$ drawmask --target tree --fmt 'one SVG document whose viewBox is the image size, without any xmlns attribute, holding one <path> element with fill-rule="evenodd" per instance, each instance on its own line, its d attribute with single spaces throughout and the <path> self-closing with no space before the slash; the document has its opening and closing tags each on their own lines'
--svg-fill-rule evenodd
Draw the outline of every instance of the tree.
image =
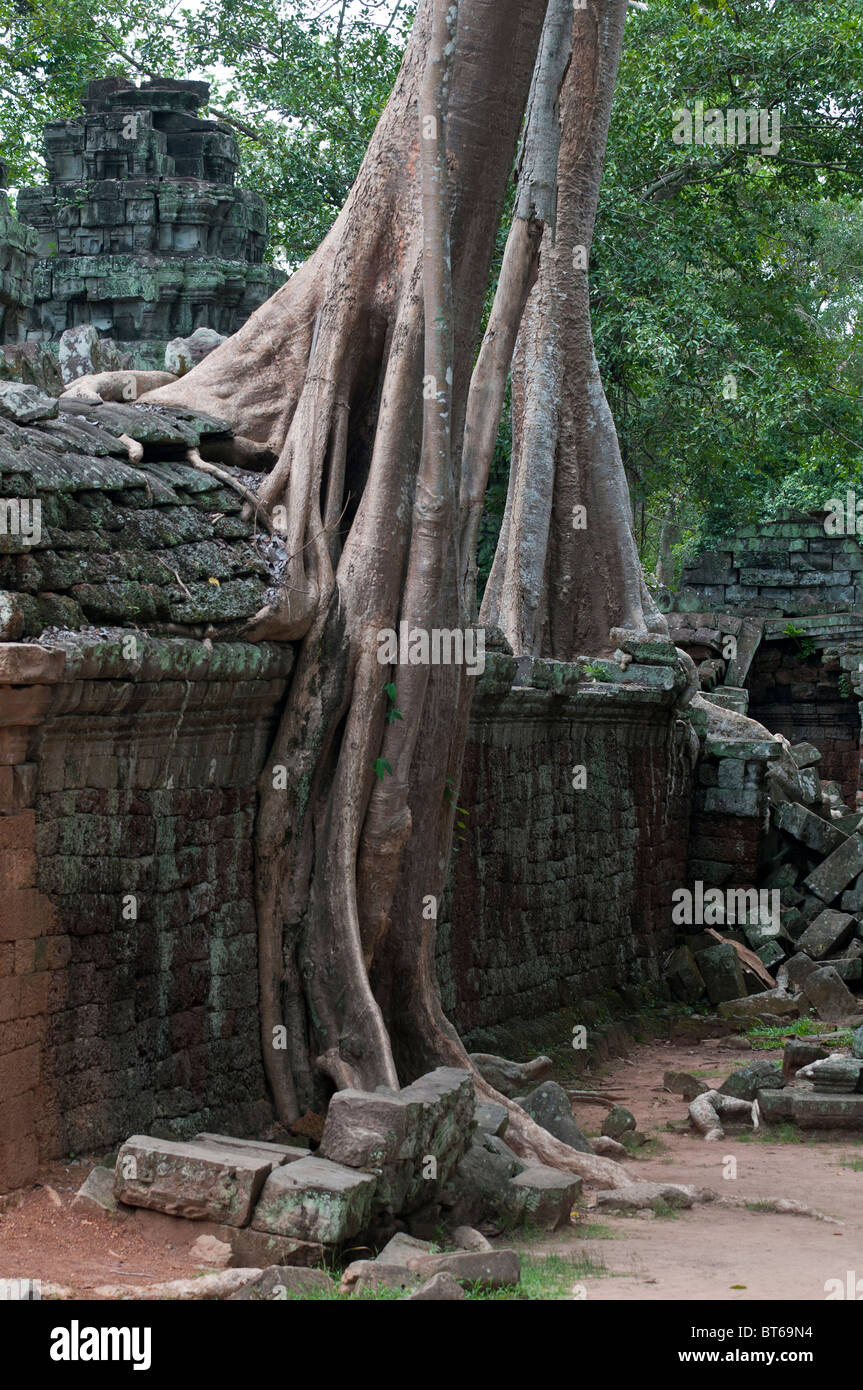
<svg viewBox="0 0 863 1390">
<path fill-rule="evenodd" d="M 629 494 L 612 416 L 605 396 L 593 344 L 587 274 L 615 84 L 629 0 L 607 0 L 574 11 L 572 57 L 561 100 L 562 139 L 558 168 L 558 223 L 545 229 L 539 276 L 521 330 L 514 372 L 514 444 L 506 511 L 483 606 L 483 619 L 501 625 L 515 652 L 569 659 L 579 653 L 608 651 L 611 627 L 665 630 L 665 624 L 646 592 L 635 543 Z"/>
<path fill-rule="evenodd" d="M 251 638 L 299 642 L 297 665 L 260 791 L 256 859 L 263 1047 L 277 1109 L 287 1123 L 334 1087 L 395 1085 L 437 1064 L 469 1065 L 464 1048 L 441 1008 L 434 972 L 435 905 L 443 888 L 455 808 L 447 790 L 459 784 L 472 689 L 464 665 L 381 665 L 379 636 L 405 622 L 415 631 L 456 630 L 474 619 L 476 500 L 484 492 L 512 348 L 543 227 L 542 197 L 527 198 L 514 227 L 482 350 L 474 360 L 495 238 L 545 22 L 546 0 L 422 0 L 393 92 L 346 205 L 319 250 L 247 324 L 186 377 L 144 399 L 190 405 L 229 419 L 242 436 L 269 443 L 279 456 L 258 493 L 284 537 L 286 562 L 281 586 L 250 627 Z M 615 1163 L 572 1151 L 511 1106 L 512 1140 L 522 1153 L 612 1184 L 627 1181 Z M 546 64 L 560 49 L 546 27 L 528 131 L 548 124 Z M 547 143 L 525 135 L 525 166 L 550 178 Z M 288 1048 L 273 1049 L 274 1030 L 287 1027 Z"/>
</svg>

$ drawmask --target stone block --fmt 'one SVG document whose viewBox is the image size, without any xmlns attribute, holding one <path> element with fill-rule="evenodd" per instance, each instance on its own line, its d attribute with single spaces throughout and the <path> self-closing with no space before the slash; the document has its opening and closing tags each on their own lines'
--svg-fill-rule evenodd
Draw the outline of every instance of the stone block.
<svg viewBox="0 0 863 1390">
<path fill-rule="evenodd" d="M 376 1176 L 342 1166 L 325 1159 L 310 1156 L 275 1169 L 268 1177 L 255 1209 L 252 1224 L 253 1229 L 336 1247 L 359 1233 L 369 1222 L 376 1185 Z"/>
<path fill-rule="evenodd" d="M 291 1297 L 306 1298 L 316 1292 L 325 1293 L 333 1289 L 332 1281 L 324 1271 L 294 1266 L 279 1267 L 271 1265 L 237 1291 L 229 1295 L 229 1301 L 274 1301 L 287 1300 Z"/>
<path fill-rule="evenodd" d="M 722 943 L 699 953 L 698 966 L 704 979 L 706 989 L 711 1003 L 717 1005 L 724 1001 L 737 1000 L 745 994 L 746 984 L 738 955 L 733 946 L 727 943 Z"/>
<path fill-rule="evenodd" d="M 811 960 L 818 961 L 842 946 L 851 938 L 855 920 L 849 913 L 826 909 L 819 914 L 798 939 L 798 949 L 804 952 Z"/>
<path fill-rule="evenodd" d="M 774 824 L 781 830 L 790 835 L 815 853 L 829 855 L 839 849 L 845 842 L 847 837 L 837 830 L 827 821 L 816 815 L 804 806 L 797 803 L 785 802 L 774 809 L 773 816 Z"/>
<path fill-rule="evenodd" d="M 214 1145 L 174 1142 L 136 1134 L 127 1140 L 119 1151 L 115 1171 L 115 1196 L 121 1202 L 195 1220 L 211 1220 L 231 1226 L 246 1225 L 273 1165 L 271 1160 Z"/>
<path fill-rule="evenodd" d="M 520 1103 L 525 1112 L 549 1133 L 578 1152 L 593 1153 L 592 1148 L 573 1114 L 571 1102 L 563 1088 L 553 1081 L 546 1081 L 532 1091 Z"/>
<path fill-rule="evenodd" d="M 582 1180 L 577 1176 L 541 1165 L 532 1165 L 509 1181 L 506 1205 L 508 1216 L 516 1222 L 546 1230 L 555 1230 L 569 1223 L 571 1213 L 581 1194 Z"/>
<path fill-rule="evenodd" d="M 804 880 L 804 886 L 826 903 L 831 903 L 845 887 L 863 871 L 863 836 L 856 834 L 851 836 Z"/>
<path fill-rule="evenodd" d="M 802 984 L 802 993 L 807 1002 L 823 1020 L 830 1022 L 839 1022 L 851 1017 L 860 1010 L 855 997 L 848 989 L 836 970 L 831 965 L 825 965 L 810 973 Z"/>
<path fill-rule="evenodd" d="M 351 1088 L 334 1093 L 329 1105 L 320 1150 L 321 1157 L 358 1169 L 379 1169 L 394 1160 L 414 1157 L 416 1136 L 414 1128 L 419 1108 L 405 1101 L 398 1094 L 366 1093 Z"/>
<path fill-rule="evenodd" d="M 789 1088 L 780 1089 L 762 1088 L 757 1092 L 757 1098 L 762 1118 L 767 1124 L 776 1124 L 788 1121 L 793 1118 L 793 1112 L 794 1092 Z"/>
<path fill-rule="evenodd" d="M 834 1095 L 814 1092 L 794 1092 L 793 1095 L 792 1117 L 795 1123 L 804 1129 L 829 1130 L 835 1129 L 857 1131 L 863 1130 L 863 1095 L 839 1094 Z"/>
</svg>

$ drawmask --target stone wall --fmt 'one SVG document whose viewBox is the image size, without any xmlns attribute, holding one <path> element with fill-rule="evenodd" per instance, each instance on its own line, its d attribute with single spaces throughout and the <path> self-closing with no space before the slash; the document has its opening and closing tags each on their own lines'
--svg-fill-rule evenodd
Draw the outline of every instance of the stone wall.
<svg viewBox="0 0 863 1390">
<path fill-rule="evenodd" d="M 820 614 L 847 611 L 863 607 L 863 550 L 854 535 L 830 535 L 825 529 L 826 515 L 820 513 L 739 527 L 724 549 L 700 555 L 685 567 L 679 591 L 673 597 L 673 608 L 678 611 L 714 609 L 747 613 L 778 619 L 784 615 Z"/>
<path fill-rule="evenodd" d="M 672 889 L 686 882 L 691 777 L 689 725 L 674 718 L 672 696 L 655 688 L 598 683 L 559 694 L 520 686 L 502 698 L 477 696 L 459 803 L 469 810 L 465 844 L 456 844 L 452 887 L 440 923 L 438 962 L 444 1005 L 462 1033 L 482 1044 L 481 1033 L 514 1019 L 528 1019 L 626 985 L 656 983 L 672 939 L 669 904 Z M 586 768 L 586 786 L 573 789 L 573 768 Z"/>
<path fill-rule="evenodd" d="M 135 1131 L 185 1137 L 205 1128 L 252 1133 L 270 1119 L 258 1044 L 256 943 L 251 851 L 255 782 L 293 658 L 291 648 L 142 637 L 130 663 L 127 632 L 117 629 L 0 646 L 0 840 L 3 878 L 0 920 L 0 1191 L 32 1180 L 38 1160 L 109 1145 Z M 438 961 L 446 1004 L 461 1030 L 475 1033 L 625 984 L 657 981 L 669 941 L 668 895 L 685 875 L 691 732 L 675 715 L 673 690 L 587 682 L 565 694 L 499 683 L 493 671 L 477 700 L 460 803 L 470 808 L 468 835 L 456 858 L 449 908 L 442 913 Z M 588 774 L 584 790 L 572 788 L 572 768 L 582 765 Z"/>
<path fill-rule="evenodd" d="M 112 1145 L 134 1131 L 186 1136 L 206 1128 L 247 1134 L 269 1119 L 258 1037 L 256 939 L 252 876 L 252 838 L 257 774 L 292 661 L 292 648 L 222 644 L 207 654 L 196 642 L 145 640 L 131 666 L 119 633 L 113 641 L 83 639 L 69 651 L 20 644 L 0 650 L 0 1191 L 31 1180 L 38 1160 Z"/>
<path fill-rule="evenodd" d="M 32 281 L 36 258 L 37 237 L 33 230 L 17 219 L 10 210 L 8 196 L 6 192 L 7 176 L 5 164 L 0 159 L 0 343 L 16 343 L 24 338 L 28 313 L 33 303 L 33 288 Z"/>
</svg>

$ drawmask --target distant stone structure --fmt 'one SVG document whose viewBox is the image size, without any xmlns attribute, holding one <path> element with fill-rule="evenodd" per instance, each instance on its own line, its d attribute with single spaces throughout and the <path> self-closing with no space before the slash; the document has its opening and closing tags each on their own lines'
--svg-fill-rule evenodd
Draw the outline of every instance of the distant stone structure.
<svg viewBox="0 0 863 1390">
<path fill-rule="evenodd" d="M 678 593 L 667 596 L 673 610 L 667 614 L 673 639 L 697 661 L 703 686 L 714 701 L 752 717 L 793 742 L 811 742 L 822 753 L 821 775 L 837 782 L 848 804 L 863 803 L 863 761 L 861 757 L 861 718 L 863 714 L 863 549 L 852 526 L 837 533 L 825 512 L 802 514 L 788 512 L 776 520 L 739 527 L 721 551 L 701 554 L 685 567 Z"/>
<path fill-rule="evenodd" d="M 203 326 L 225 334 L 234 333 L 283 282 L 286 275 L 263 262 L 267 233 L 266 204 L 259 194 L 235 187 L 238 145 L 227 124 L 197 115 L 210 94 L 207 82 L 155 79 L 137 86 L 123 77 L 90 82 L 82 116 L 49 123 L 45 130 L 45 149 L 50 185 L 19 192 L 18 215 L 38 233 L 38 261 L 26 335 L 31 341 L 54 342 L 69 328 L 88 323 L 132 353 L 137 366 L 161 366 L 166 342 Z"/>
<path fill-rule="evenodd" d="M 7 166 L 0 160 L 0 342 L 17 343 L 25 338 L 27 313 L 33 304 L 33 273 L 36 256 L 37 237 L 33 230 L 16 219 L 10 210 L 8 196 L 5 191 L 7 184 Z"/>
</svg>

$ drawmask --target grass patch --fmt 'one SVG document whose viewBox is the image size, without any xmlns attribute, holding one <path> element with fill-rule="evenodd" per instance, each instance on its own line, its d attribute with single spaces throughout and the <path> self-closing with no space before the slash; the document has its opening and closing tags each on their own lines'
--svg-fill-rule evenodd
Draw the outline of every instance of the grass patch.
<svg viewBox="0 0 863 1390">
<path fill-rule="evenodd" d="M 863 1172 L 863 1159 L 842 1159 L 840 1162 L 840 1167 L 848 1168 L 854 1171 Z"/>
<path fill-rule="evenodd" d="M 616 1230 L 597 1222 L 591 1223 L 577 1224 L 576 1233 L 579 1239 L 586 1240 L 613 1240 L 621 1238 L 621 1234 Z"/>
<path fill-rule="evenodd" d="M 521 1280 L 518 1285 L 497 1289 L 489 1289 L 477 1285 L 465 1286 L 466 1301 L 517 1301 L 536 1300 L 559 1301 L 572 1299 L 572 1285 L 586 1279 L 608 1276 L 608 1272 L 603 1262 L 587 1256 L 575 1259 L 557 1255 L 539 1256 L 521 1255 Z M 330 1280 L 330 1287 L 287 1294 L 286 1301 L 399 1301 L 407 1299 L 411 1291 L 379 1286 L 351 1294 L 341 1292 L 339 1287 L 340 1273 L 327 1270 Z M 614 1233 L 608 1232 L 609 1239 Z"/>
<path fill-rule="evenodd" d="M 754 1048 L 762 1051 L 783 1049 L 789 1037 L 804 1038 L 825 1033 L 824 1025 L 821 1020 L 810 1018 L 800 1018 L 781 1025 L 754 1024 L 745 1034 Z M 844 1030 L 830 1035 L 830 1044 L 836 1046 L 849 1046 L 851 1041 L 851 1030 Z"/>
</svg>

